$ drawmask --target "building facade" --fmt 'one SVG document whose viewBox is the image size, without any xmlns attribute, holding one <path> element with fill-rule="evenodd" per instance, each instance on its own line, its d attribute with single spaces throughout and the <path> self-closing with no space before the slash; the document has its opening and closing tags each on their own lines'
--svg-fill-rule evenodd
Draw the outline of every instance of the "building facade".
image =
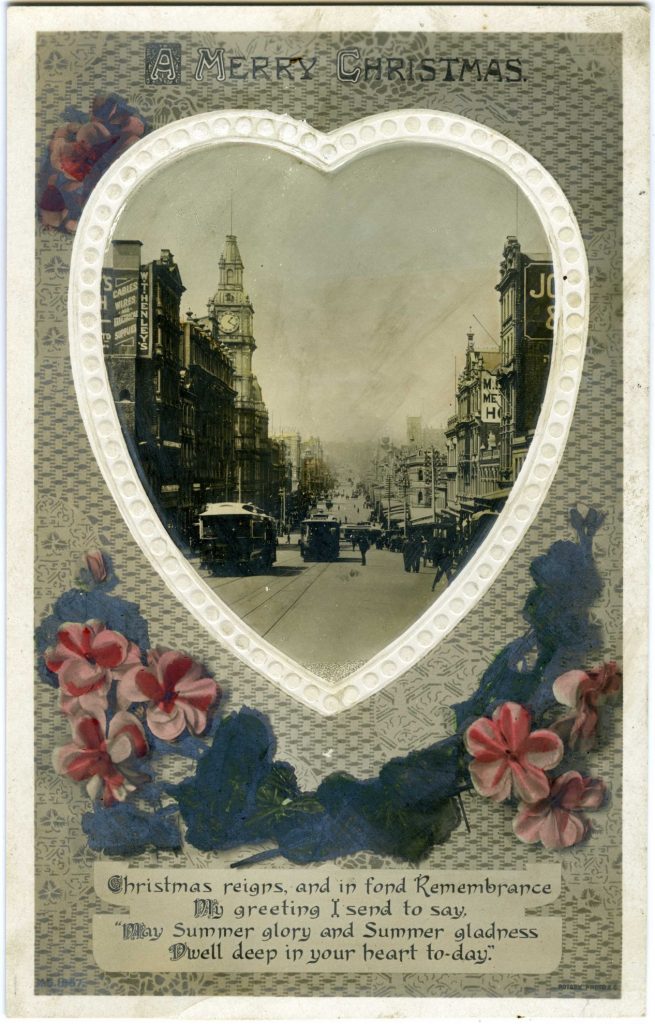
<svg viewBox="0 0 655 1024">
<path fill-rule="evenodd" d="M 496 350 L 479 350 L 475 348 L 473 332 L 468 331 L 465 366 L 458 380 L 456 395 L 457 414 L 449 419 L 446 434 L 448 444 L 447 487 L 448 504 L 462 515 L 472 515 L 481 508 L 480 499 L 484 496 L 491 498 L 498 491 L 499 469 L 499 450 L 497 441 L 500 422 L 500 394 L 498 388 L 497 371 L 502 355 Z"/>
<path fill-rule="evenodd" d="M 288 494 L 297 491 L 300 481 L 302 460 L 301 455 L 302 440 L 299 433 L 287 432 L 274 435 L 271 439 L 282 448 L 285 470 L 285 484 Z"/>
<path fill-rule="evenodd" d="M 448 420 L 446 432 L 447 462 L 445 473 L 447 508 L 463 522 L 479 512 L 500 510 L 519 474 L 537 426 L 549 373 L 553 338 L 554 310 L 554 284 L 552 264 L 547 257 L 524 254 L 515 236 L 509 236 L 504 247 L 497 289 L 500 301 L 500 351 L 477 351 L 472 332 L 468 332 L 465 369 L 458 379 L 456 394 L 457 413 Z"/>
<path fill-rule="evenodd" d="M 553 264 L 546 256 L 530 256 L 522 252 L 518 240 L 513 236 L 508 236 L 500 266 L 500 279 L 496 287 L 499 294 L 501 317 L 501 363 L 498 369 L 498 382 L 501 398 L 500 445 L 500 478 L 503 486 L 511 486 L 521 469 L 537 425 L 549 372 L 552 349 L 555 307 Z"/>
<path fill-rule="evenodd" d="M 170 250 L 162 249 L 159 259 L 141 265 L 141 242 L 129 240 L 112 242 L 112 266 L 103 269 L 102 288 L 103 339 L 110 383 L 128 441 L 133 448 L 134 460 L 167 526 L 177 529 L 179 512 L 185 499 L 180 481 L 181 459 L 180 356 L 180 303 L 184 288 L 178 267 Z"/>
<path fill-rule="evenodd" d="M 270 440 L 268 430 L 268 411 L 263 399 L 261 388 L 253 369 L 253 355 L 257 347 L 253 332 L 254 310 L 251 300 L 244 287 L 243 274 L 244 268 L 236 236 L 228 234 L 219 262 L 219 278 L 216 292 L 208 303 L 208 315 L 205 321 L 214 338 L 220 341 L 232 361 L 236 391 L 235 410 L 235 484 L 237 501 L 249 501 L 272 513 L 277 513 L 284 476 L 283 460 L 279 446 Z"/>
<path fill-rule="evenodd" d="M 429 482 L 425 454 L 421 448 L 408 451 L 404 459 L 405 481 L 406 497 L 410 512 L 410 516 L 424 513 L 426 507 L 430 506 L 431 488 Z"/>
<path fill-rule="evenodd" d="M 190 521 L 184 526 L 190 531 L 197 512 L 209 503 L 232 500 L 235 490 L 235 405 L 236 395 L 232 363 L 226 351 L 189 313 L 182 327 L 181 368 L 180 372 L 182 412 L 181 437 L 181 468 L 180 481 L 185 493 L 185 508 L 190 509 Z"/>
<path fill-rule="evenodd" d="M 320 438 L 312 436 L 301 441 L 300 450 L 301 457 L 300 486 L 303 492 L 313 500 L 320 500 L 326 497 L 334 485 L 332 473 L 324 455 L 323 445 Z"/>
<path fill-rule="evenodd" d="M 135 464 L 166 526 L 183 541 L 193 541 L 196 517 L 208 501 L 231 499 L 234 495 L 235 460 L 234 449 L 235 390 L 233 364 L 219 342 L 189 315 L 183 325 L 180 320 L 180 301 L 185 290 L 179 269 L 171 251 L 163 248 L 158 259 L 142 265 L 140 241 L 121 240 L 113 242 L 112 266 L 103 268 L 102 290 L 103 336 L 109 379 L 128 445 L 132 450 Z"/>
</svg>

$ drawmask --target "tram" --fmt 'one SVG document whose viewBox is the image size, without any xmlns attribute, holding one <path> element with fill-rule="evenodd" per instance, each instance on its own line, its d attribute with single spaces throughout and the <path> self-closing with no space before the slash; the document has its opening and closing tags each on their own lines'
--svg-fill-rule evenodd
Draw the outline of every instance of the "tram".
<svg viewBox="0 0 655 1024">
<path fill-rule="evenodd" d="M 301 525 L 300 548 L 302 557 L 305 562 L 312 561 L 334 561 L 339 558 L 340 544 L 340 523 L 336 517 L 326 514 L 316 514 L 302 521 Z"/>
<path fill-rule="evenodd" d="M 356 524 L 350 525 L 344 530 L 344 540 L 352 540 L 353 536 L 358 537 L 362 535 L 366 536 L 370 545 L 374 546 L 382 536 L 384 532 L 381 526 L 367 522 L 361 522 Z"/>
<path fill-rule="evenodd" d="M 275 519 L 251 503 L 222 502 L 209 504 L 199 517 L 199 546 L 202 558 L 209 565 L 229 568 L 245 574 L 260 571 L 271 567 L 275 561 L 277 542 Z"/>
</svg>

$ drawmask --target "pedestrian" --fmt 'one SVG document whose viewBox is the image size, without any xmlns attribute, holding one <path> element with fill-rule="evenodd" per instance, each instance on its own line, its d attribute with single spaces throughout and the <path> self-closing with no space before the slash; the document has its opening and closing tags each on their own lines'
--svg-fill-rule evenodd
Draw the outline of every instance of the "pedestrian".
<svg viewBox="0 0 655 1024">
<path fill-rule="evenodd" d="M 442 536 L 435 536 L 430 543 L 429 557 L 433 567 L 436 567 L 440 557 L 445 549 L 445 542 Z"/>
<path fill-rule="evenodd" d="M 354 552 L 356 548 L 358 543 L 358 537 L 356 533 L 352 531 L 351 536 L 352 549 Z"/>
<path fill-rule="evenodd" d="M 448 584 L 452 578 L 455 560 L 452 550 L 444 550 L 437 563 L 437 571 L 434 578 L 431 590 L 434 591 L 439 580 L 445 575 Z"/>
<path fill-rule="evenodd" d="M 370 547 L 368 539 L 365 534 L 359 534 L 358 544 L 361 555 L 361 563 L 363 566 L 366 565 L 366 553 Z"/>
<path fill-rule="evenodd" d="M 291 531 L 289 527 L 287 529 L 287 544 L 290 545 L 291 543 Z"/>
<path fill-rule="evenodd" d="M 412 547 L 411 538 L 408 537 L 403 541 L 401 549 L 403 561 L 404 571 L 409 572 L 411 571 L 411 559 Z"/>
<path fill-rule="evenodd" d="M 410 550 L 409 554 L 410 566 L 412 572 L 417 573 L 420 571 L 420 563 L 422 547 L 420 535 L 417 535 L 410 539 Z"/>
<path fill-rule="evenodd" d="M 423 560 L 423 565 L 424 569 L 427 565 L 428 555 L 428 541 L 424 535 L 421 539 L 421 553 Z"/>
</svg>

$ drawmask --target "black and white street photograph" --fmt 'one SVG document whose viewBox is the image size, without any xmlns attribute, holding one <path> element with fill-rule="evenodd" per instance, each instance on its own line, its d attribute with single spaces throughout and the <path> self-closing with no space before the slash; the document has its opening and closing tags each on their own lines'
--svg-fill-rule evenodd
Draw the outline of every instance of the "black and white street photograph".
<svg viewBox="0 0 655 1024">
<path fill-rule="evenodd" d="M 457 150 L 406 144 L 361 157 L 341 170 L 327 175 L 281 152 L 235 144 L 190 155 L 149 178 L 129 199 L 105 256 L 102 284 L 103 345 L 110 383 L 126 442 L 146 491 L 170 536 L 211 589 L 256 632 L 292 658 L 334 681 L 347 675 L 406 630 L 447 588 L 495 525 L 526 458 L 537 425 L 550 368 L 554 312 L 552 255 L 537 215 L 518 187 L 494 167 Z"/>
</svg>

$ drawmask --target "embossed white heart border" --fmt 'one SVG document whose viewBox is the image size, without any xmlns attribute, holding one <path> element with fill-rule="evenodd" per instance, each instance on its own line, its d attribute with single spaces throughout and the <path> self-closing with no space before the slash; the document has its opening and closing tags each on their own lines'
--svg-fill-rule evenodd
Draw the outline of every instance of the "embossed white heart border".
<svg viewBox="0 0 655 1024">
<path fill-rule="evenodd" d="M 482 597 L 502 570 L 536 516 L 551 483 L 565 447 L 581 379 L 588 325 L 588 271 L 583 241 L 572 210 L 557 182 L 532 156 L 509 139 L 479 123 L 441 110 L 405 109 L 373 115 L 325 134 L 288 116 L 264 111 L 226 110 L 190 116 L 155 131 L 130 148 L 106 172 L 91 195 L 79 223 L 72 251 L 68 307 L 71 362 L 80 411 L 94 454 L 111 493 L 136 542 L 174 595 L 222 645 L 289 695 L 324 716 L 333 716 L 387 686 L 438 644 Z M 532 203 L 546 232 L 553 256 L 556 298 L 554 342 L 549 379 L 537 429 L 524 464 L 497 522 L 474 558 L 418 620 L 359 669 L 338 682 L 327 681 L 285 655 L 245 624 L 202 580 L 170 538 L 146 494 L 127 449 L 112 396 L 103 355 L 100 303 L 101 276 L 105 251 L 131 193 L 154 172 L 194 151 L 232 143 L 255 144 L 283 151 L 326 173 L 336 171 L 353 159 L 384 147 L 409 143 L 453 148 L 489 163 L 513 180 Z"/>
</svg>

